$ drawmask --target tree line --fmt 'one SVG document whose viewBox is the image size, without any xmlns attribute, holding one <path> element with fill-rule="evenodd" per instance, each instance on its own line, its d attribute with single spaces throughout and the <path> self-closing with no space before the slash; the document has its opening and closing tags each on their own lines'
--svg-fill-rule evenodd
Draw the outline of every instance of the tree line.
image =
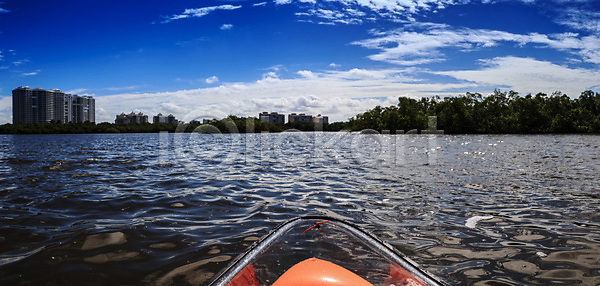
<svg viewBox="0 0 600 286">
<path fill-rule="evenodd" d="M 532 134 L 555 133 L 600 133 L 600 94 L 589 90 L 582 92 L 579 98 L 573 99 L 558 91 L 549 96 L 543 93 L 521 96 L 515 91 L 504 92 L 496 90 L 486 97 L 479 93 L 468 93 L 455 97 L 446 97 L 442 99 L 438 97 L 423 98 L 419 100 L 400 96 L 398 105 L 386 107 L 377 106 L 348 120 L 346 128 L 356 131 L 370 128 L 380 131 L 389 130 L 393 133 L 396 130 L 427 129 L 428 121 L 428 116 L 437 116 L 437 128 L 448 134 Z"/>
<path fill-rule="evenodd" d="M 64 134 L 87 133 L 154 133 L 163 131 L 170 132 L 229 133 L 241 133 L 280 132 L 288 130 L 311 131 L 338 131 L 342 130 L 357 131 L 372 129 L 382 132 L 387 129 L 393 134 L 397 130 L 428 129 L 429 116 L 437 116 L 437 128 L 448 134 L 531 134 L 554 133 L 600 133 L 600 94 L 589 90 L 582 92 L 579 98 L 573 99 L 558 91 L 549 96 L 543 93 L 521 96 L 516 92 L 495 90 L 492 94 L 485 96 L 479 93 L 468 93 L 454 97 L 446 97 L 442 99 L 438 96 L 418 100 L 401 96 L 397 105 L 385 107 L 378 106 L 357 115 L 344 122 L 324 123 L 303 122 L 281 123 L 268 123 L 253 117 L 242 117 L 232 116 L 219 120 L 212 120 L 207 124 L 170 124 L 164 123 L 152 124 L 148 123 L 132 124 L 95 123 L 87 122 L 83 123 L 11 124 L 0 125 L 0 134 Z"/>
<path fill-rule="evenodd" d="M 333 124 L 306 122 L 278 123 L 267 123 L 253 117 L 244 117 L 230 116 L 220 120 L 211 120 L 208 124 L 192 123 L 188 124 L 148 123 L 141 123 L 119 124 L 105 122 L 96 124 L 91 122 L 79 123 L 69 123 L 65 124 L 57 123 L 17 124 L 8 124 L 0 125 L 0 134 L 78 134 L 101 133 L 134 133 L 183 132 L 214 133 L 241 133 L 280 132 L 288 130 L 311 131 L 338 131 L 345 127 L 345 123 L 341 122 L 331 123 Z"/>
<path fill-rule="evenodd" d="M 92 122 L 76 123 L 68 123 L 64 124 L 56 122 L 58 123 L 32 123 L 8 124 L 0 125 L 0 134 L 75 134 L 98 133 L 154 133 L 164 131 L 174 132 L 177 126 L 175 125 L 163 123 L 157 124 L 127 124 L 99 123 L 97 124 Z"/>
</svg>

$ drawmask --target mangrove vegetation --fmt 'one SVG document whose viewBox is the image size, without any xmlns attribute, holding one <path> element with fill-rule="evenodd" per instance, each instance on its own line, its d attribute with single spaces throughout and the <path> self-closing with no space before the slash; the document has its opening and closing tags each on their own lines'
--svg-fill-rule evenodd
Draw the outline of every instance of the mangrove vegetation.
<svg viewBox="0 0 600 286">
<path fill-rule="evenodd" d="M 496 90 L 491 94 L 485 97 L 479 93 L 469 93 L 456 97 L 446 97 L 442 100 L 438 97 L 424 98 L 419 100 L 403 97 L 399 98 L 399 103 L 395 106 L 383 107 L 379 106 L 357 115 L 349 120 L 346 127 L 351 130 L 362 130 L 368 128 L 374 129 L 379 131 L 388 130 L 392 133 L 396 130 L 428 129 L 428 116 L 437 116 L 437 128 L 448 134 L 533 134 L 556 133 L 600 133 L 600 94 L 589 90 L 582 93 L 579 98 L 573 99 L 559 91 L 550 95 L 539 93 L 535 95 L 528 94 L 522 97 L 515 91 L 503 92 Z"/>
</svg>

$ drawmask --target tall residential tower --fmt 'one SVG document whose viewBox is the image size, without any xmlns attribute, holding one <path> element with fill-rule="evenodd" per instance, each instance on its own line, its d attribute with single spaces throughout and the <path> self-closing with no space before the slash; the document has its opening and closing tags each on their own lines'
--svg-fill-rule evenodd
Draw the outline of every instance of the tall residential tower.
<svg viewBox="0 0 600 286">
<path fill-rule="evenodd" d="M 41 88 L 32 89 L 26 86 L 21 86 L 12 91 L 13 99 L 13 124 L 22 123 L 42 123 L 59 122 L 63 123 L 76 122 L 95 122 L 95 100 L 90 96 L 82 96 L 66 94 L 57 89 L 46 90 Z"/>
</svg>

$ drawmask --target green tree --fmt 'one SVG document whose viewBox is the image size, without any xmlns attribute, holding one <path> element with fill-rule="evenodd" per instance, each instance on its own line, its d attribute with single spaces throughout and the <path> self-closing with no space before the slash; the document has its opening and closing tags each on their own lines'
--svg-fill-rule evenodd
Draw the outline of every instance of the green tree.
<svg viewBox="0 0 600 286">
<path fill-rule="evenodd" d="M 399 119 L 399 125 L 397 129 L 409 130 L 414 129 L 427 129 L 427 119 L 426 110 L 427 106 L 422 105 L 427 103 L 428 105 L 429 101 L 422 101 L 420 102 L 415 99 L 404 97 L 400 97 L 398 105 Z"/>
<path fill-rule="evenodd" d="M 472 105 L 473 107 L 472 98 L 465 96 L 458 97 L 447 97 L 441 102 L 436 105 L 436 114 L 438 118 L 438 128 L 450 133 L 474 133 L 476 130 L 473 125 L 472 114 Z"/>
</svg>

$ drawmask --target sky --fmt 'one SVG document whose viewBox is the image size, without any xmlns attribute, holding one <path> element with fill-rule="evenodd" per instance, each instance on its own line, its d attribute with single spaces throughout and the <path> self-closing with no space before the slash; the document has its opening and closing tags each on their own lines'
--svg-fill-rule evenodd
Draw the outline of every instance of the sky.
<svg viewBox="0 0 600 286">
<path fill-rule="evenodd" d="M 59 89 L 67 93 L 95 96 L 97 122 L 114 122 L 115 116 L 123 112 L 142 112 L 150 117 L 159 113 L 175 115 L 179 120 L 187 121 L 199 118 L 222 118 L 229 115 L 258 117 L 259 111 L 329 115 L 330 121 L 343 121 L 378 105 L 387 106 L 398 104 L 398 97 L 456 96 L 469 92 L 479 92 L 486 95 L 497 89 L 528 94 L 561 92 L 575 99 L 584 90 L 600 91 L 600 0 L 324 0 L 284 0 L 252 1 L 230 0 L 173 0 L 169 1 L 141 0 L 5 0 L 0 3 L 0 124 L 12 122 L 12 90 L 20 86 Z"/>
</svg>

